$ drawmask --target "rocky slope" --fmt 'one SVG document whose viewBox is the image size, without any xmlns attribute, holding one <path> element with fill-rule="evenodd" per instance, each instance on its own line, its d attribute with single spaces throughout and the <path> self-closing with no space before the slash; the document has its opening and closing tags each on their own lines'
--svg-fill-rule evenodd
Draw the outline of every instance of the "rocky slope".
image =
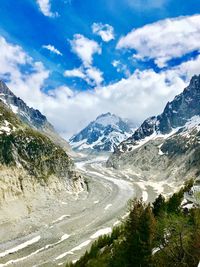
<svg viewBox="0 0 200 267">
<path fill-rule="evenodd" d="M 132 131 L 128 123 L 124 121 L 119 117 L 115 115 L 108 112 L 97 117 L 95 121 L 93 121 L 86 127 L 81 131 L 70 139 L 70 145 L 76 150 L 85 150 L 106 151 L 113 151 L 114 147 L 131 135 Z"/>
<path fill-rule="evenodd" d="M 57 134 L 53 126 L 49 123 L 47 119 L 39 110 L 28 107 L 24 101 L 15 95 L 13 93 L 6 85 L 3 81 L 0 80 L 0 100 L 4 102 L 4 104 L 12 110 L 21 120 L 32 128 L 38 130 L 49 137 L 52 141 L 62 147 L 68 152 L 70 152 L 70 147 L 68 143 L 62 138 Z"/>
<path fill-rule="evenodd" d="M 166 107 L 161 115 L 151 117 L 145 120 L 140 127 L 136 130 L 132 136 L 120 144 L 119 148 L 123 151 L 130 149 L 129 143 L 131 145 L 138 142 L 138 141 L 143 140 L 148 137 L 151 137 L 158 134 L 168 134 L 173 131 L 174 128 L 180 127 L 184 125 L 191 117 L 196 115 L 200 115 L 200 110 L 199 106 L 200 102 L 200 76 L 192 76 L 192 78 L 188 87 L 185 88 L 183 92 L 175 97 L 173 101 L 167 103 Z"/>
<path fill-rule="evenodd" d="M 63 192 L 76 193 L 81 191 L 86 187 L 83 179 L 75 170 L 73 162 L 63 149 L 59 146 L 52 142 L 50 138 L 38 131 L 31 128 L 23 122 L 0 100 L 0 197 L 1 213 L 6 204 L 7 204 L 21 200 L 24 206 L 35 198 L 44 200 Z M 5 211 L 7 212 L 9 208 Z"/>
<path fill-rule="evenodd" d="M 167 104 L 162 114 L 146 120 L 143 123 L 130 138 L 120 144 L 116 149 L 107 162 L 107 166 L 117 168 L 126 168 L 140 174 L 147 179 L 151 178 L 162 179 L 172 178 L 175 179 L 184 179 L 188 177 L 197 177 L 200 173 L 200 126 L 200 76 L 194 76 L 186 89 L 171 102 Z"/>
</svg>

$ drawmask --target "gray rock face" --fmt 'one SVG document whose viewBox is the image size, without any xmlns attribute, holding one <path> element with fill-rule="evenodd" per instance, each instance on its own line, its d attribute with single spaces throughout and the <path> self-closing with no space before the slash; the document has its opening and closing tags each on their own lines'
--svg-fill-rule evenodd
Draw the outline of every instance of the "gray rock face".
<svg viewBox="0 0 200 267">
<path fill-rule="evenodd" d="M 45 135 L 37 130 L 30 127 L 16 116 L 7 105 L 0 100 L 0 193 L 0 205 L 6 202 L 24 197 L 24 201 L 26 201 L 27 194 L 30 199 L 32 194 L 39 195 L 40 192 L 42 197 L 45 190 L 47 199 L 50 194 L 55 194 L 59 192 L 78 192 L 85 189 L 85 183 L 83 178 L 77 173 L 73 162 L 64 150 L 53 142 Z"/>
<path fill-rule="evenodd" d="M 126 169 L 138 173 L 144 178 L 152 180 L 155 178 L 157 180 L 173 179 L 178 180 L 199 177 L 200 173 L 200 90 L 200 76 L 193 76 L 189 85 L 181 94 L 175 97 L 173 101 L 167 104 L 162 114 L 158 116 L 152 117 L 144 121 L 143 123 L 130 138 L 123 142 L 116 148 L 114 153 L 110 157 L 107 162 L 107 166 L 119 169 Z"/>
<path fill-rule="evenodd" d="M 48 129 L 54 130 L 53 126 L 47 121 L 47 119 L 39 110 L 28 107 L 24 101 L 18 97 L 13 94 L 3 81 L 0 81 L 0 98 L 5 104 L 11 108 L 13 112 L 17 114 L 20 118 L 23 121 L 31 126 L 41 130 L 45 127 L 50 128 Z"/>
<path fill-rule="evenodd" d="M 164 181 L 169 179 L 171 181 L 179 181 L 199 177 L 200 175 L 200 116 L 198 119 L 198 124 L 191 127 L 191 128 L 186 127 L 180 128 L 177 132 L 166 138 L 164 137 L 156 137 L 141 145 L 136 146 L 130 151 L 122 153 L 113 153 L 107 161 L 107 167 L 112 167 L 116 169 L 124 170 L 135 173 L 144 179 L 152 181 Z"/>
<path fill-rule="evenodd" d="M 131 129 L 128 124 L 119 117 L 115 115 L 108 112 L 97 117 L 95 121 L 91 122 L 90 124 L 77 134 L 73 136 L 70 140 L 70 144 L 71 144 L 73 148 L 80 150 L 87 149 L 99 151 L 113 151 L 114 145 L 118 144 L 125 139 L 131 134 Z"/>
<path fill-rule="evenodd" d="M 130 138 L 120 144 L 120 150 L 125 151 L 127 150 L 128 144 L 132 144 L 137 141 L 141 140 L 152 135 L 154 133 L 167 134 L 171 132 L 174 128 L 181 127 L 192 117 L 196 115 L 200 115 L 200 75 L 198 76 L 194 75 L 192 78 L 188 87 L 185 88 L 183 92 L 175 97 L 173 101 L 168 102 L 162 114 L 148 118 L 142 124 L 134 133 Z"/>
<path fill-rule="evenodd" d="M 57 134 L 53 126 L 49 123 L 47 119 L 39 110 L 32 108 L 28 107 L 24 101 L 12 93 L 12 92 L 6 85 L 3 81 L 0 81 L 0 100 L 10 108 L 21 120 L 32 128 L 36 129 L 40 131 L 46 135 L 54 142 L 62 147 L 67 151 L 70 151 L 70 148 L 67 142 Z"/>
</svg>

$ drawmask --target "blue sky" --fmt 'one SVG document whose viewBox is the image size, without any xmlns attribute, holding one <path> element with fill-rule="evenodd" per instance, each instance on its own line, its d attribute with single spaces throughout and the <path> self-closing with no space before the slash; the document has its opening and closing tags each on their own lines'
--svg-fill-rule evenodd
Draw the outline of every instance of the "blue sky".
<svg viewBox="0 0 200 267">
<path fill-rule="evenodd" d="M 44 112 L 60 133 L 67 137 L 80 129 L 100 113 L 110 111 L 124 117 L 132 119 L 137 125 L 147 116 L 161 112 L 166 102 L 170 100 L 186 86 L 190 78 L 194 73 L 199 72 L 200 62 L 199 56 L 200 46 L 200 1 L 196 0 L 185 1 L 181 0 L 108 0 L 84 0 L 16 0 L 1 0 L 0 5 L 1 15 L 0 26 L 1 48 L 0 63 L 0 77 L 6 81 L 12 90 L 30 105 Z"/>
</svg>

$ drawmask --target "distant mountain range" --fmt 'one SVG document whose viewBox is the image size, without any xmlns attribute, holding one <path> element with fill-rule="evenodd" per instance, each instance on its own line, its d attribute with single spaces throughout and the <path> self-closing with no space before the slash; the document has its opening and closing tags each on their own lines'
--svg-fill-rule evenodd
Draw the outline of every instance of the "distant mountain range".
<svg viewBox="0 0 200 267">
<path fill-rule="evenodd" d="M 115 115 L 108 112 L 97 117 L 95 121 L 93 121 L 86 127 L 77 134 L 70 138 L 70 144 L 74 150 L 85 150 L 106 151 L 114 151 L 114 147 L 116 146 L 124 140 L 128 138 L 133 132 L 128 122 Z"/>
</svg>

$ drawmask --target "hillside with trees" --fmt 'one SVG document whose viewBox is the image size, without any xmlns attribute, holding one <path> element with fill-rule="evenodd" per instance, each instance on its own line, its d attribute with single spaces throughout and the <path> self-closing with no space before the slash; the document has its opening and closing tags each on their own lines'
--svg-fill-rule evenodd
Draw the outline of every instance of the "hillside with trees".
<svg viewBox="0 0 200 267">
<path fill-rule="evenodd" d="M 152 204 L 146 204 L 141 200 L 133 199 L 129 204 L 129 217 L 119 226 L 115 227 L 110 235 L 104 235 L 94 242 L 89 251 L 75 263 L 69 263 L 65 267 L 131 267 L 135 266 L 142 267 L 158 267 L 162 266 L 166 267 L 170 266 L 185 267 L 197 267 L 200 260 L 200 209 L 198 205 L 193 204 L 193 207 L 183 206 L 183 201 L 185 194 L 191 190 L 193 182 L 189 180 L 181 190 L 170 197 L 166 199 L 160 194 Z"/>
</svg>

